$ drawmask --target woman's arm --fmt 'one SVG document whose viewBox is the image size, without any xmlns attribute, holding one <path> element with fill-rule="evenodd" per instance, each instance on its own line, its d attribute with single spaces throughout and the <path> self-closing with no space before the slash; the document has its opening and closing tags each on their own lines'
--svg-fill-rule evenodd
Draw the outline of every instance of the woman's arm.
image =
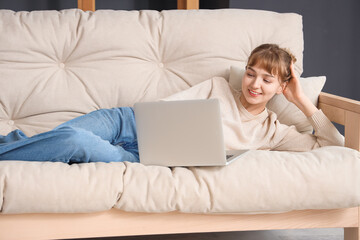
<svg viewBox="0 0 360 240">
<path fill-rule="evenodd" d="M 302 134 L 298 132 L 295 127 L 289 127 L 281 124 L 277 121 L 277 130 L 274 139 L 279 140 L 274 143 L 273 150 L 303 151 L 305 151 L 324 146 L 334 145 L 335 146 L 344 146 L 344 138 L 323 112 L 316 107 L 304 93 L 301 87 L 299 80 L 296 76 L 292 64 L 291 66 L 291 72 L 292 78 L 285 86 L 283 89 L 283 93 L 287 100 L 296 105 L 307 117 L 314 129 L 314 134 Z"/>
<path fill-rule="evenodd" d="M 288 151 L 308 151 L 317 148 L 325 146 L 344 146 L 344 138 L 339 132 L 336 128 L 321 110 L 317 110 L 312 116 L 308 118 L 314 129 L 314 134 L 308 133 L 300 133 L 296 130 L 295 126 L 289 126 L 282 124 L 277 120 L 275 121 L 276 129 L 271 147 L 271 150 Z"/>
</svg>

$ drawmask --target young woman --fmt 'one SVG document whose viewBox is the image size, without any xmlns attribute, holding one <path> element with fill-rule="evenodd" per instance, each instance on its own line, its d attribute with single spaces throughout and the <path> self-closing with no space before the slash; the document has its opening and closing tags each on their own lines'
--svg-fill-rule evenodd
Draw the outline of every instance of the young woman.
<svg viewBox="0 0 360 240">
<path fill-rule="evenodd" d="M 317 147 L 329 145 L 343 145 L 343 137 L 321 111 L 316 108 L 304 94 L 294 71 L 292 63 L 296 61 L 292 54 L 274 44 L 265 44 L 254 49 L 249 58 L 246 68 L 246 73 L 242 81 L 242 93 L 233 92 L 233 96 L 238 103 L 238 108 L 241 118 L 236 134 L 241 141 L 241 147 L 255 149 L 301 151 L 306 151 Z M 50 131 L 28 137 L 20 130 L 14 130 L 6 136 L 0 136 L 0 160 L 56 161 L 69 163 L 92 162 L 118 162 L 122 161 L 139 162 L 139 158 L 134 113 L 131 107 L 120 107 L 122 108 L 103 109 L 97 110 L 64 123 Z M 276 94 L 282 94 L 291 102 L 295 104 L 309 119 L 315 130 L 315 134 L 301 134 L 297 132 L 294 126 L 287 126 L 282 124 L 276 119 L 276 115 L 266 109 L 267 102 Z M 226 87 L 230 88 L 225 80 Z"/>
<path fill-rule="evenodd" d="M 244 148 L 272 150 L 301 151 L 306 151 L 323 146 L 333 145 L 340 146 L 344 146 L 344 138 L 321 110 L 317 109 L 302 90 L 299 80 L 295 75 L 293 63 L 297 60 L 290 52 L 274 44 L 263 44 L 253 50 L 248 60 L 245 74 L 242 80 L 242 88 L 241 93 L 234 93 L 234 97 L 240 101 L 239 108 L 242 123 L 239 127 L 238 132 L 241 132 L 242 138 L 241 140 Z M 288 126 L 280 123 L 277 119 L 276 114 L 266 109 L 266 103 L 276 94 L 284 94 L 287 100 L 294 104 L 305 114 L 315 130 L 314 134 L 302 134 L 298 132 L 294 126 Z"/>
</svg>

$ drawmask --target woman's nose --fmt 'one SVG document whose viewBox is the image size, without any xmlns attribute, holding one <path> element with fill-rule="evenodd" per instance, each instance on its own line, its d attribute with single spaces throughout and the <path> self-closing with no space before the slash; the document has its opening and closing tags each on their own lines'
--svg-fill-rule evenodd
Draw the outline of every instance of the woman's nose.
<svg viewBox="0 0 360 240">
<path fill-rule="evenodd" d="M 260 77 L 255 77 L 257 78 L 254 78 L 251 84 L 251 87 L 255 89 L 260 87 L 261 79 Z"/>
</svg>

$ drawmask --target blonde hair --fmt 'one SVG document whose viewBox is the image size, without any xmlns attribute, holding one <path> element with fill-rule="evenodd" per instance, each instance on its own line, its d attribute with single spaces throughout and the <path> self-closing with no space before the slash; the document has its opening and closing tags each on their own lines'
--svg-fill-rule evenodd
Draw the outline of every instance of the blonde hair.
<svg viewBox="0 0 360 240">
<path fill-rule="evenodd" d="M 282 82 L 290 81 L 291 77 L 291 68 L 290 70 L 291 63 L 295 63 L 296 59 L 294 55 L 287 49 L 281 48 L 276 44 L 263 44 L 255 48 L 253 51 L 252 51 L 248 60 L 247 67 L 251 67 L 257 65 L 262 68 L 268 72 L 279 77 Z"/>
</svg>

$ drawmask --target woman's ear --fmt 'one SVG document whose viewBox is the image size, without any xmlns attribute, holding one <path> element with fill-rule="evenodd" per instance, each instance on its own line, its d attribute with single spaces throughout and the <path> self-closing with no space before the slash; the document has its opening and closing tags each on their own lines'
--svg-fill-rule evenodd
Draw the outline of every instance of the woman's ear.
<svg viewBox="0 0 360 240">
<path fill-rule="evenodd" d="M 283 92 L 287 85 L 287 82 L 282 82 L 278 88 L 277 92 L 276 93 L 276 94 L 280 94 L 283 93 Z"/>
</svg>

